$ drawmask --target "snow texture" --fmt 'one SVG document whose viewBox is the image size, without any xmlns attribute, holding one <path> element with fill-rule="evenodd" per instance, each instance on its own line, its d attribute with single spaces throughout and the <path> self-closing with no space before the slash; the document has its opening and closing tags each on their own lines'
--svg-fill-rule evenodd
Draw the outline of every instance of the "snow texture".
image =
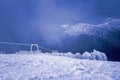
<svg viewBox="0 0 120 80">
<path fill-rule="evenodd" d="M 53 50 L 52 55 L 59 56 L 64 56 L 73 58 L 84 59 L 94 60 L 98 60 L 107 61 L 107 57 L 105 53 L 98 51 L 94 49 L 93 52 L 87 52 L 87 51 L 82 54 L 82 56 L 78 51 L 76 54 L 70 53 L 72 52 L 64 53 L 60 53 L 56 51 L 54 51 Z"/>
<path fill-rule="evenodd" d="M 82 59 L 78 59 L 61 56 L 54 56 L 48 53 L 49 54 L 37 53 L 33 53 L 35 54 L 30 53 L 24 54 L 24 53 L 22 54 L 0 54 L 0 80 L 120 80 L 120 62 L 117 62 L 101 61 L 88 60 Z M 70 55 L 71 57 L 71 53 L 69 53 Z M 75 55 L 79 55 L 78 53 Z M 95 52 L 94 50 L 93 54 Z"/>
<path fill-rule="evenodd" d="M 95 37 L 104 39 L 113 43 L 114 44 L 119 46 L 120 45 L 120 41 L 118 40 L 120 40 L 119 36 L 120 30 L 120 19 L 109 19 L 105 22 L 100 24 L 95 25 L 93 24 L 82 23 L 78 23 L 73 25 L 67 25 L 69 24 L 65 25 L 61 25 L 61 27 L 64 31 L 64 33 L 65 33 L 72 36 L 76 36 L 81 34 L 93 36 Z"/>
<path fill-rule="evenodd" d="M 96 60 L 100 60 L 107 61 L 107 55 L 106 57 L 105 53 L 100 52 L 96 50 L 94 50 L 94 51 L 90 53 L 88 52 L 84 52 L 82 56 L 83 60 L 84 59 Z"/>
</svg>

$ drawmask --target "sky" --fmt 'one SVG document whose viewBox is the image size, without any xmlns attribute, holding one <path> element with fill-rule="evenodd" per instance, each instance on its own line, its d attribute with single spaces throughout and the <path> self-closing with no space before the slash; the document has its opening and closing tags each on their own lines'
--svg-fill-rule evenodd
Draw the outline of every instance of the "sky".
<svg viewBox="0 0 120 80">
<path fill-rule="evenodd" d="M 1 0 L 0 3 L 0 41 L 14 42 L 27 43 L 37 43 L 40 45 L 46 46 L 51 45 L 57 45 L 62 44 L 61 41 L 61 40 L 65 38 L 64 34 L 63 33 L 60 29 L 60 25 L 67 24 L 74 24 L 80 22 L 95 24 L 97 24 L 105 21 L 107 17 L 116 18 L 120 18 L 120 0 L 18 0 Z"/>
</svg>

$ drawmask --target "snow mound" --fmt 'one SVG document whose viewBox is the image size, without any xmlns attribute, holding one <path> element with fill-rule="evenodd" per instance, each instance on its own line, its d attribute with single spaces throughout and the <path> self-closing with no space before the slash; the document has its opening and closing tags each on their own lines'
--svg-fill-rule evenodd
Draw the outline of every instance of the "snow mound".
<svg viewBox="0 0 120 80">
<path fill-rule="evenodd" d="M 35 54 L 31 54 L 27 53 L 29 54 L 0 54 L 0 80 L 120 80 L 120 62 L 111 62 L 99 61 L 79 59 L 71 58 L 60 56 L 55 56 L 48 54 L 39 53 Z"/>
<path fill-rule="evenodd" d="M 98 60 L 107 61 L 107 57 L 105 53 L 98 51 L 94 49 L 93 52 L 87 52 L 87 51 L 82 54 L 81 55 L 78 51 L 76 54 L 70 53 L 72 52 L 64 53 L 59 53 L 58 51 L 54 51 L 53 50 L 52 55 L 58 56 L 62 56 L 74 58 L 81 59 L 85 59 L 94 60 Z"/>
<path fill-rule="evenodd" d="M 94 51 L 90 53 L 88 52 L 84 52 L 82 56 L 83 59 L 96 60 L 100 60 L 107 61 L 107 57 L 105 53 L 100 52 L 96 50 L 92 50 Z"/>
</svg>

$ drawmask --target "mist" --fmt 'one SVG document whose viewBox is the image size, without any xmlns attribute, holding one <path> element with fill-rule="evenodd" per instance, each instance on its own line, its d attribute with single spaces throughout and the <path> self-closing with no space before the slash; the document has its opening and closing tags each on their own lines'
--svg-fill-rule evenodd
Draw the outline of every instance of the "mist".
<svg viewBox="0 0 120 80">
<path fill-rule="evenodd" d="M 86 4 L 85 2 L 81 0 L 80 2 L 79 0 L 79 4 L 75 3 L 74 4 L 74 5 L 66 0 L 65 2 L 63 1 L 53 0 L 49 1 L 51 0 L 40 0 L 42 1 L 38 1 L 38 4 L 34 12 L 35 14 L 35 18 L 31 21 L 32 25 L 31 24 L 32 30 L 32 31 L 35 30 L 36 32 L 36 36 L 38 32 L 38 35 L 44 39 L 46 43 L 51 45 L 56 44 L 61 44 L 61 40 L 65 37 L 65 33 L 64 35 L 60 28 L 60 25 L 65 24 L 73 24 L 77 22 L 81 22 L 83 21 L 88 22 L 87 17 L 88 18 L 89 18 L 94 15 L 93 11 L 94 12 L 92 8 L 94 6 L 92 6 L 89 8 L 90 5 L 93 5 L 93 3 L 88 4 L 88 1 Z M 89 22 L 93 22 L 93 20 L 96 21 L 93 19 L 90 21 Z M 72 2 L 74 2 L 73 0 Z M 92 18 L 94 18 L 93 16 Z"/>
<path fill-rule="evenodd" d="M 1 0 L 0 3 L 0 41 L 14 42 L 27 43 L 36 43 L 42 46 L 49 47 L 55 49 L 57 45 L 57 47 L 64 44 L 63 41 L 66 40 L 66 34 L 64 34 L 63 30 L 62 30 L 60 25 L 63 25 L 70 24 L 70 25 L 78 23 L 82 23 L 99 24 L 103 22 L 109 17 L 116 18 L 120 18 L 120 9 L 119 5 L 120 1 L 119 0 L 113 1 L 115 0 L 108 1 L 110 0 L 35 0 L 37 1 L 29 0 L 22 0 L 18 1 L 14 0 Z M 62 46 L 61 49 L 62 50 L 64 51 L 64 47 Z M 71 41 L 72 39 L 68 40 Z"/>
</svg>

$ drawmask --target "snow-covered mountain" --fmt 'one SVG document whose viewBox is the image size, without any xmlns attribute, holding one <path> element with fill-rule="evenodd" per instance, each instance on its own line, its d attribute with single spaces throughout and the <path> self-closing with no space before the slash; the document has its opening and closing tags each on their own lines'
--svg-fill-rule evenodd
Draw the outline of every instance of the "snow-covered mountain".
<svg viewBox="0 0 120 80">
<path fill-rule="evenodd" d="M 60 56 L 52 56 L 54 55 L 40 53 L 32 54 L 26 53 L 28 54 L 0 54 L 0 80 L 120 80 L 120 62 L 116 62 L 102 61 L 89 60 L 79 59 L 71 58 Z"/>
<path fill-rule="evenodd" d="M 64 32 L 68 34 L 68 35 L 75 36 L 82 34 L 88 35 L 104 39 L 120 47 L 120 19 L 111 19 L 103 23 L 96 25 L 84 23 L 78 23 L 74 25 L 62 25 L 62 29 L 64 29 Z"/>
<path fill-rule="evenodd" d="M 100 24 L 95 24 L 81 23 L 77 23 L 73 25 L 68 25 L 70 24 L 65 25 L 61 25 L 61 29 L 63 30 L 66 35 L 65 39 L 63 41 L 64 44 L 63 47 L 65 46 L 64 50 L 69 50 L 73 52 L 78 51 L 82 53 L 86 51 L 87 51 L 91 52 L 94 48 L 95 49 L 102 52 L 106 53 L 106 56 L 107 54 L 109 60 L 115 60 L 120 61 L 120 57 L 118 56 L 120 51 L 120 19 L 109 19 L 104 22 Z"/>
</svg>

